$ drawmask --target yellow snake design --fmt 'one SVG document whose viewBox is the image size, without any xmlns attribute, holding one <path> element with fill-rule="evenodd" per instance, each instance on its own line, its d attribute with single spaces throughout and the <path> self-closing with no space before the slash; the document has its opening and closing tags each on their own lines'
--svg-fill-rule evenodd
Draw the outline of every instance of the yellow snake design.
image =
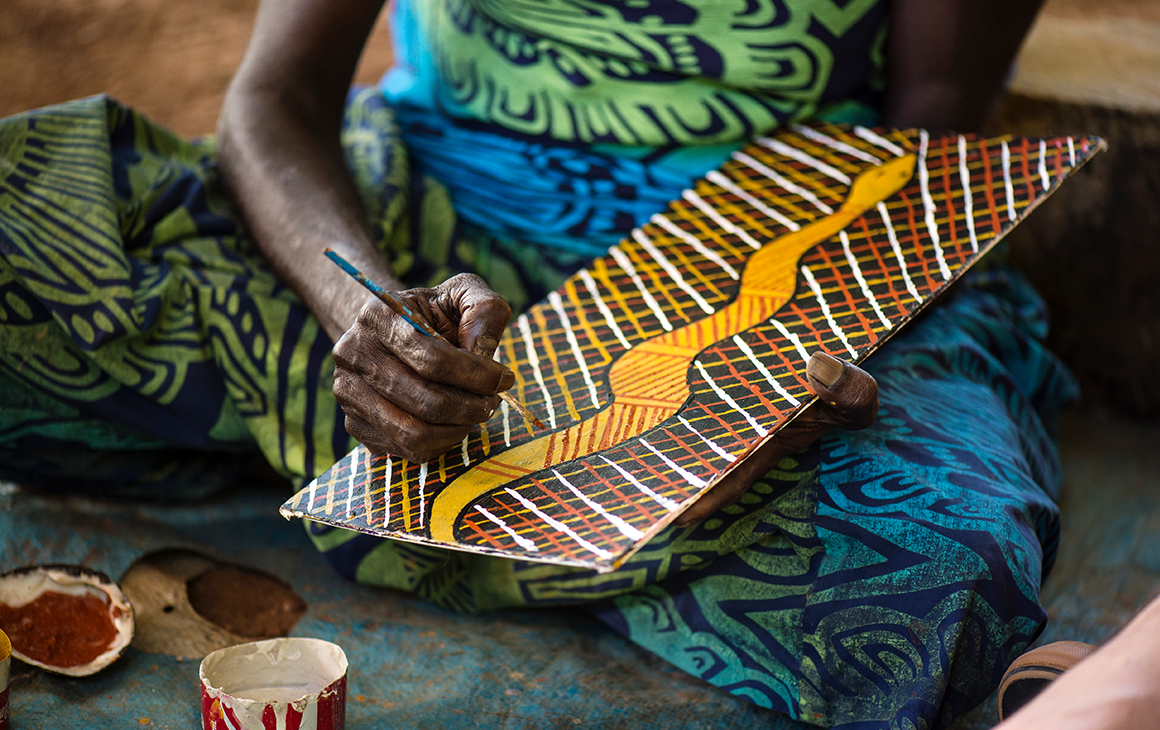
<svg viewBox="0 0 1160 730">
<path fill-rule="evenodd" d="M 809 249 L 830 238 L 879 203 L 898 192 L 911 178 L 917 161 L 913 154 L 893 159 L 860 174 L 851 186 L 849 195 L 838 211 L 767 243 L 749 258 L 741 279 L 739 294 L 729 305 L 700 320 L 650 339 L 625 352 L 610 368 L 610 404 L 601 411 L 563 431 L 547 434 L 509 449 L 474 466 L 440 491 L 431 504 L 429 525 L 433 539 L 453 542 L 455 524 L 464 509 L 495 488 L 563 461 L 589 455 L 647 431 L 676 413 L 691 395 L 686 374 L 694 358 L 709 345 L 750 328 L 773 316 L 794 294 L 798 261 Z"/>
</svg>

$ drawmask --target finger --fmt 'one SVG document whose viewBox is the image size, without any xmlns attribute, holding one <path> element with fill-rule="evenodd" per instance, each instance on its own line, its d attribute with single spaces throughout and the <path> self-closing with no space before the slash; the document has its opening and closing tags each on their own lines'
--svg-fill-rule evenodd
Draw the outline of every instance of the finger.
<svg viewBox="0 0 1160 730">
<path fill-rule="evenodd" d="M 514 375 L 511 370 L 487 357 L 468 352 L 443 339 L 429 336 L 420 332 L 384 305 L 372 299 L 360 312 L 357 324 L 339 343 L 351 336 L 357 339 L 359 347 L 369 353 L 391 354 L 406 365 L 422 379 L 482 395 L 492 395 L 510 388 L 514 382 Z"/>
<path fill-rule="evenodd" d="M 424 379 L 404 363 L 371 338 L 355 333 L 346 333 L 334 350 L 336 369 L 336 382 L 349 383 L 348 390 L 356 383 L 370 386 L 368 394 L 391 403 L 416 417 L 419 421 L 431 424 L 470 425 L 485 422 L 499 405 L 499 397 L 494 395 L 481 395 Z"/>
<path fill-rule="evenodd" d="M 345 418 L 345 426 L 347 433 L 368 448 L 372 454 L 387 454 L 397 458 L 401 458 L 413 463 L 421 463 L 429 461 L 451 450 L 460 443 L 462 439 L 457 440 L 445 445 L 434 446 L 418 451 L 413 451 L 397 445 L 390 439 L 384 438 L 383 432 L 354 416 L 347 414 Z"/>
<path fill-rule="evenodd" d="M 505 300 L 489 288 L 480 277 L 469 274 L 462 274 L 448 280 L 438 287 L 445 297 L 445 301 L 459 316 L 458 336 L 460 347 L 483 357 L 491 358 L 510 319 L 511 309 Z"/>
<path fill-rule="evenodd" d="M 347 373 L 336 374 L 334 389 L 336 398 L 345 412 L 347 433 L 367 446 L 373 453 L 387 453 L 416 462 L 425 461 L 458 445 L 469 432 L 469 426 L 424 423 L 391 403 L 380 398 L 359 378 Z"/>
<path fill-rule="evenodd" d="M 434 424 L 471 425 L 487 421 L 500 403 L 497 395 L 483 395 L 424 379 L 390 352 L 380 349 L 370 355 L 364 352 L 349 356 L 345 346 L 336 349 L 335 359 L 338 367 L 359 377 L 381 398 L 408 412 L 421 421 Z"/>
<path fill-rule="evenodd" d="M 877 382 L 870 374 L 851 363 L 820 351 L 814 353 L 807 364 L 807 378 L 819 401 L 817 406 L 808 410 L 811 420 L 823 421 L 847 429 L 862 429 L 872 424 L 878 412 L 879 403 Z"/>
</svg>

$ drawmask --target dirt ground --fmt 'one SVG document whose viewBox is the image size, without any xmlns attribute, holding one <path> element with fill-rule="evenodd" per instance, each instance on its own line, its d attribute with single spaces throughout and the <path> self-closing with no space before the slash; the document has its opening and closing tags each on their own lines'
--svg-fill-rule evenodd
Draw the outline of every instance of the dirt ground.
<svg viewBox="0 0 1160 730">
<path fill-rule="evenodd" d="M 259 0 L 0 0 L 0 117 L 67 100 L 107 92 L 183 134 L 199 135 L 213 130 L 225 89 L 244 55 Z M 376 81 L 390 64 L 391 51 L 385 20 L 380 18 L 355 79 L 362 84 Z"/>
</svg>

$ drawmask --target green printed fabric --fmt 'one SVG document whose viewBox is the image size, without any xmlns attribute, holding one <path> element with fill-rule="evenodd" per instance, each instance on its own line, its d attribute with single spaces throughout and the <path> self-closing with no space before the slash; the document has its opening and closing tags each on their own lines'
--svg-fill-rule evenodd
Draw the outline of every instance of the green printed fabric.
<svg viewBox="0 0 1160 730">
<path fill-rule="evenodd" d="M 735 142 L 843 104 L 872 102 L 880 88 L 888 4 L 880 0 L 445 0 L 400 0 L 393 14 L 397 63 L 383 85 L 392 103 L 432 109 L 530 139 L 641 146 L 702 145 Z"/>
</svg>

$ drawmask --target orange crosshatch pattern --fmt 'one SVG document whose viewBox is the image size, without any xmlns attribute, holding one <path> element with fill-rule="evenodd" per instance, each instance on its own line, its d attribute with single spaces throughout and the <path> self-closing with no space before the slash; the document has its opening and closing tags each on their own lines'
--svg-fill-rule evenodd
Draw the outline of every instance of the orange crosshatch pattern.
<svg viewBox="0 0 1160 730">
<path fill-rule="evenodd" d="M 968 268 L 1104 144 L 1096 138 L 1009 139 L 819 125 L 791 128 L 753 142 L 561 288 L 514 321 L 495 355 L 517 373 L 513 393 L 549 427 L 536 433 L 505 404 L 454 451 L 421 465 L 357 448 L 284 505 L 281 512 L 384 537 L 529 560 L 613 570 L 814 399 L 803 376 L 808 355 L 817 349 L 859 363 Z"/>
</svg>

